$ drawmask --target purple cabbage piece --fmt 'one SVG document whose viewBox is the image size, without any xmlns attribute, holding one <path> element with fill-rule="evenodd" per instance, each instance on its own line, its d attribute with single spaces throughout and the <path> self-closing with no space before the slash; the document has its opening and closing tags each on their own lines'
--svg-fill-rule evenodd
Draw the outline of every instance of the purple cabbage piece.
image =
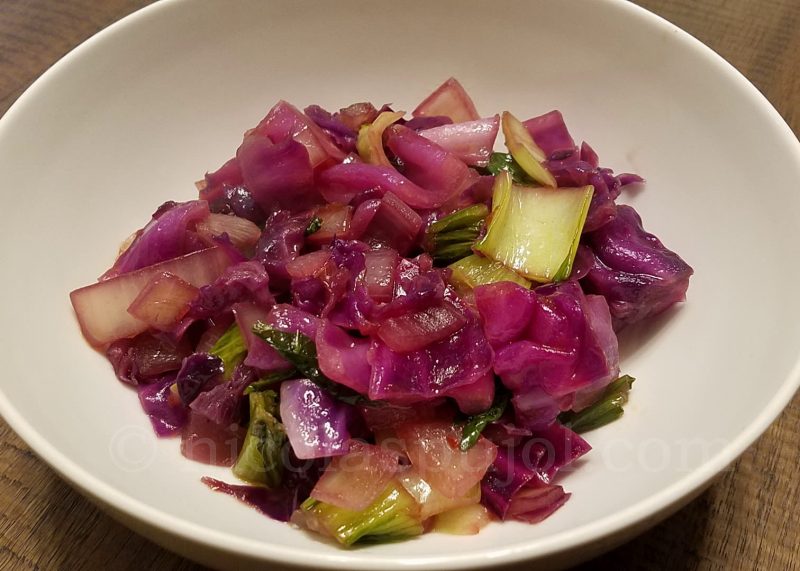
<svg viewBox="0 0 800 571">
<path fill-rule="evenodd" d="M 324 109 L 317 105 L 312 105 L 304 108 L 304 113 L 325 132 L 342 151 L 346 153 L 356 152 L 356 147 L 357 133 L 344 124 L 343 122 Z"/>
<path fill-rule="evenodd" d="M 156 336 L 149 333 L 144 333 L 132 338 L 123 338 L 112 343 L 106 350 L 106 355 L 113 368 L 118 379 L 128 384 L 137 385 L 152 382 L 166 373 L 179 371 L 183 358 L 190 353 L 191 349 L 184 343 L 177 343 L 167 335 Z"/>
<path fill-rule="evenodd" d="M 556 422 L 529 437 L 518 441 L 512 446 L 499 446 L 497 456 L 481 483 L 482 493 L 481 501 L 503 519 L 517 519 L 533 523 L 545 519 L 565 503 L 569 497 L 560 486 L 555 486 L 552 482 L 558 472 L 589 451 L 591 447 L 578 435 Z"/>
<path fill-rule="evenodd" d="M 171 395 L 171 387 L 175 381 L 175 375 L 167 375 L 150 384 L 139 386 L 138 391 L 139 400 L 143 409 L 148 416 L 158 437 L 171 436 L 180 432 L 188 418 L 188 410 L 179 399 Z"/>
<path fill-rule="evenodd" d="M 543 115 L 527 120 L 523 123 L 537 145 L 542 149 L 546 156 L 566 152 L 571 152 L 576 150 L 576 145 L 565 124 L 562 114 L 559 111 L 555 110 Z"/>
<path fill-rule="evenodd" d="M 153 219 L 141 230 L 139 234 L 126 250 L 119 256 L 114 264 L 100 279 L 106 279 L 127 273 L 193 252 L 207 246 L 190 232 L 198 222 L 207 218 L 210 212 L 207 201 L 198 200 L 181 203 L 171 203 L 167 208 L 160 208 L 154 215 Z"/>
<path fill-rule="evenodd" d="M 211 284 L 201 287 L 197 297 L 193 300 L 187 313 L 187 317 L 195 319 L 208 319 L 229 311 L 234 304 L 246 301 L 252 301 L 262 307 L 269 307 L 274 303 L 274 299 L 269 289 L 269 276 L 261 263 L 254 261 L 246 261 L 230 266 Z"/>
<path fill-rule="evenodd" d="M 431 189 L 420 187 L 390 166 L 353 162 L 335 165 L 323 171 L 317 179 L 320 192 L 328 202 L 348 204 L 356 198 L 368 192 L 370 198 L 381 197 L 387 192 L 391 192 L 410 207 L 417 209 L 429 209 L 441 207 L 452 195 L 454 191 L 450 188 Z"/>
<path fill-rule="evenodd" d="M 607 300 L 616 330 L 663 311 L 677 302 L 684 300 L 693 269 L 676 254 L 668 249 L 653 235 L 644 230 L 639 215 L 631 206 L 617 206 L 617 216 L 602 228 L 586 235 L 586 242 L 594 254 L 594 264 L 581 283 L 587 291 L 601 295 Z"/>
<path fill-rule="evenodd" d="M 350 430 L 360 419 L 356 408 L 335 398 L 324 389 L 306 378 L 282 382 L 280 390 L 280 415 L 293 451 L 298 458 L 306 460 L 341 455 L 347 453 L 351 436 Z"/>
<path fill-rule="evenodd" d="M 239 185 L 233 187 L 227 186 L 222 189 L 222 196 L 209 204 L 212 212 L 228 214 L 231 213 L 237 216 L 251 221 L 258 225 L 263 225 L 266 220 L 266 216 L 264 212 L 255 200 L 249 190 L 243 186 Z"/>
<path fill-rule="evenodd" d="M 262 486 L 231 485 L 209 477 L 202 478 L 202 482 L 212 490 L 228 494 L 251 506 L 271 518 L 279 521 L 288 522 L 294 512 L 310 494 L 324 469 L 325 463 L 319 460 L 309 461 L 300 461 L 289 451 L 285 456 L 283 479 L 279 487 L 270 489 Z"/>
<path fill-rule="evenodd" d="M 539 430 L 551 424 L 560 411 L 572 408 L 577 391 L 604 386 L 616 377 L 619 371 L 617 346 L 607 309 L 602 298 L 588 300 L 575 280 L 558 284 L 543 286 L 534 291 L 507 282 L 482 286 L 474 289 L 475 301 L 495 353 L 494 371 L 511 391 L 518 425 Z"/>
<path fill-rule="evenodd" d="M 422 188 L 435 193 L 445 203 L 470 185 L 474 175 L 468 166 L 457 157 L 423 136 L 404 126 L 395 125 L 389 128 L 386 145 L 401 162 L 403 175 Z"/>
<path fill-rule="evenodd" d="M 541 147 L 548 159 L 544 164 L 555 178 L 558 186 L 575 187 L 591 185 L 595 188 L 583 231 L 584 233 L 591 232 L 608 223 L 616 214 L 615 201 L 624 185 L 644 182 L 640 176 L 626 173 L 615 177 L 611 169 L 600 168 L 598 155 L 587 142 L 583 142 L 579 149 L 572 138 L 560 112 L 552 111 L 544 115 L 530 119 L 524 123 L 535 142 Z"/>
<path fill-rule="evenodd" d="M 448 392 L 477 382 L 491 370 L 492 352 L 480 326 L 476 321 L 471 321 L 450 337 L 417 351 L 398 353 L 389 349 L 380 339 L 374 338 L 370 356 L 372 371 L 369 390 L 369 399 L 384 400 L 397 404 L 407 404 L 429 400 L 438 397 L 448 396 Z"/>
<path fill-rule="evenodd" d="M 314 339 L 320 326 L 321 320 L 313 315 L 294 306 L 286 304 L 278 304 L 272 308 L 267 317 L 266 324 L 278 330 L 291 333 L 300 333 L 312 339 Z"/>
<path fill-rule="evenodd" d="M 313 172 L 306 146 L 290 138 L 274 144 L 267 137 L 251 134 L 245 138 L 237 153 L 237 159 L 241 168 L 245 186 L 263 211 L 269 213 L 284 209 L 299 213 L 322 201 L 313 187 Z"/>
<path fill-rule="evenodd" d="M 353 240 L 334 239 L 331 244 L 330 251 L 333 263 L 325 266 L 325 272 L 317 276 L 293 279 L 291 283 L 291 289 L 294 305 L 300 309 L 316 316 L 327 317 L 347 292 L 354 289 L 356 277 L 364 270 L 365 264 L 364 254 L 369 248 L 366 244 Z"/>
<path fill-rule="evenodd" d="M 322 316 L 325 308 L 330 300 L 330 291 L 322 279 L 315 277 L 304 277 L 306 278 L 293 279 L 291 283 L 291 289 L 293 304 L 301 310 L 317 316 Z"/>
<path fill-rule="evenodd" d="M 257 379 L 257 375 L 251 368 L 240 364 L 235 370 L 230 380 L 198 394 L 190 406 L 193 413 L 202 415 L 212 422 L 221 426 L 228 426 L 242 419 L 242 410 L 245 403 L 243 393 L 245 388 Z"/>
<path fill-rule="evenodd" d="M 340 328 L 328 322 L 323 321 L 315 337 L 319 367 L 322 373 L 328 378 L 350 388 L 363 395 L 368 393 L 371 374 L 371 366 L 368 360 L 368 354 L 370 346 L 370 339 L 353 337 Z"/>
<path fill-rule="evenodd" d="M 451 118 L 446 116 L 418 116 L 406 121 L 397 122 L 412 130 L 419 132 L 424 130 L 454 123 Z"/>
<path fill-rule="evenodd" d="M 224 371 L 223 362 L 219 357 L 205 353 L 194 353 L 184 359 L 175 381 L 177 385 L 180 398 L 185 405 L 189 405 L 207 386 L 211 382 L 222 375 Z"/>
<path fill-rule="evenodd" d="M 200 198 L 206 200 L 211 204 L 217 203 L 223 199 L 225 189 L 242 185 L 243 181 L 240 167 L 236 158 L 234 157 L 224 163 L 220 168 L 215 171 L 210 173 L 206 173 L 203 184 L 200 191 Z"/>
<path fill-rule="evenodd" d="M 293 217 L 289 211 L 278 211 L 269 218 L 255 249 L 255 259 L 263 264 L 269 275 L 272 290 L 276 292 L 283 292 L 288 290 L 290 285 L 290 277 L 286 269 L 286 264 L 300 255 L 305 241 L 305 231 L 308 226 L 310 218 L 306 216 Z"/>
</svg>

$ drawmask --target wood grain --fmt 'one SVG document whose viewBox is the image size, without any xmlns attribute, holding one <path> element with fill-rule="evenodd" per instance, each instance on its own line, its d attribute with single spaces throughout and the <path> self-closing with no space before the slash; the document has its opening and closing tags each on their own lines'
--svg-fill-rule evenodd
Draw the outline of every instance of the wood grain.
<svg viewBox="0 0 800 571">
<path fill-rule="evenodd" d="M 708 570 L 748 569 L 779 570 L 800 569 L 800 516 L 800 480 L 797 475 L 800 434 L 800 395 L 765 435 L 734 464 L 707 493 L 661 525 L 626 545 L 584 565 L 579 569 Z M 129 569 L 200 570 L 204 568 L 161 549 L 107 517 L 63 482 L 0 420 L 0 570 Z M 800 132 L 800 6 L 799 0 L 638 0 L 639 4 L 667 18 L 708 44 L 745 74 L 773 103 L 796 133 Z M 145 0 L 0 0 L 0 114 L 4 112 L 32 81 L 69 50 L 99 30 L 149 2 Z"/>
</svg>

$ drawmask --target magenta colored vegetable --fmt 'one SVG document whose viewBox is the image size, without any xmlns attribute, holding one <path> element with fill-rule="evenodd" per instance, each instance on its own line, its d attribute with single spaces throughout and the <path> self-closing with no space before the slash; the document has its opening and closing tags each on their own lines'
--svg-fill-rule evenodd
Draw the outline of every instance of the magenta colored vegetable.
<svg viewBox="0 0 800 571">
<path fill-rule="evenodd" d="M 263 372 L 273 372 L 287 369 L 291 366 L 276 350 L 253 333 L 253 326 L 258 322 L 267 322 L 269 313 L 266 309 L 251 302 L 245 302 L 233 305 L 233 311 L 236 318 L 236 322 L 243 337 L 247 348 L 247 355 L 243 364 Z"/>
<path fill-rule="evenodd" d="M 489 118 L 451 124 L 445 124 L 420 131 L 420 135 L 428 139 L 461 160 L 469 166 L 487 166 L 499 131 L 500 119 L 499 114 Z M 411 128 L 410 123 L 405 126 Z"/>
<path fill-rule="evenodd" d="M 190 345 L 185 342 L 177 343 L 167 335 L 144 333 L 130 339 L 126 338 L 120 339 L 110 344 L 106 351 L 106 355 L 113 367 L 117 378 L 124 382 L 134 385 L 148 383 L 168 372 L 176 372 L 180 369 L 183 359 L 191 353 Z"/>
<path fill-rule="evenodd" d="M 226 186 L 221 192 L 220 197 L 209 201 L 211 211 L 213 212 L 226 214 L 230 213 L 259 225 L 263 225 L 266 220 L 266 216 L 264 212 L 247 189 L 240 184 L 235 186 Z"/>
<path fill-rule="evenodd" d="M 564 504 L 569 497 L 560 486 L 553 485 L 552 480 L 559 471 L 590 450 L 589 445 L 579 436 L 556 423 L 534 434 L 531 438 L 520 441 L 510 449 L 502 446 L 498 447 L 497 457 L 482 481 L 482 502 L 503 519 L 516 519 L 533 523 L 545 518 Z"/>
<path fill-rule="evenodd" d="M 533 139 L 536 143 L 544 152 L 546 156 L 552 156 L 553 154 L 567 152 L 574 152 L 576 148 L 575 143 L 570 134 L 564 122 L 562 114 L 559 111 L 555 110 L 545 114 L 528 120 L 523 123 Z"/>
<path fill-rule="evenodd" d="M 237 187 L 243 184 L 242 174 L 237 159 L 234 157 L 225 162 L 220 168 L 213 172 L 207 173 L 201 183 L 197 183 L 200 189 L 200 199 L 208 201 L 210 203 L 219 201 L 223 199 L 226 189 Z"/>
<path fill-rule="evenodd" d="M 357 137 L 355 130 L 349 127 L 338 118 L 317 105 L 311 105 L 304 109 L 304 114 L 313 121 L 329 136 L 339 149 L 345 153 L 355 152 L 355 145 Z"/>
<path fill-rule="evenodd" d="M 119 256 L 115 263 L 101 278 L 103 280 L 130 272 L 187 254 L 206 247 L 192 231 L 196 223 L 206 218 L 209 214 L 208 202 L 198 200 L 175 205 L 156 213 L 150 223 L 142 229 L 140 233 L 127 249 Z"/>
<path fill-rule="evenodd" d="M 274 145 L 268 138 L 254 134 L 246 136 L 236 154 L 242 173 L 245 186 L 263 211 L 269 213 L 284 209 L 294 212 L 300 212 L 322 201 L 313 186 L 313 172 L 306 147 L 292 139 L 287 139 Z"/>
<path fill-rule="evenodd" d="M 436 207 L 447 202 L 470 185 L 476 174 L 464 162 L 432 141 L 408 128 L 400 125 L 394 125 L 388 129 L 386 144 L 402 164 L 402 172 L 409 180 L 433 194 L 439 203 L 431 206 Z"/>
<path fill-rule="evenodd" d="M 321 372 L 328 378 L 350 388 L 363 395 L 368 393 L 371 374 L 371 366 L 368 360 L 368 353 L 370 345 L 369 339 L 353 337 L 340 328 L 328 322 L 322 322 L 315 337 L 318 361 Z"/>
<path fill-rule="evenodd" d="M 188 405 L 202 392 L 208 388 L 210 383 L 216 383 L 224 372 L 222 360 L 218 357 L 205 353 L 194 353 L 184 359 L 175 381 L 182 404 Z"/>
<path fill-rule="evenodd" d="M 340 161 L 345 157 L 345 153 L 337 147 L 319 126 L 293 106 L 285 101 L 279 101 L 270 111 L 266 117 L 255 127 L 252 133 L 268 137 L 273 143 L 279 144 L 291 139 L 303 145 L 306 149 L 312 167 L 314 168 L 332 161 Z"/>
<path fill-rule="evenodd" d="M 262 263 L 268 272 L 270 280 L 270 286 L 274 292 L 287 291 L 291 278 L 286 270 L 286 264 L 300 255 L 305 239 L 305 231 L 311 217 L 301 216 L 294 217 L 287 211 L 280 211 L 273 214 L 267 221 L 264 232 L 256 246 L 255 259 Z"/>
<path fill-rule="evenodd" d="M 570 498 L 561 485 L 567 467 L 591 449 L 578 434 L 619 416 L 631 378 L 620 376 L 617 330 L 661 312 L 684 298 L 693 269 L 644 229 L 634 208 L 616 204 L 624 187 L 644 182 L 640 176 L 604 168 L 597 153 L 586 141 L 577 146 L 559 110 L 537 116 L 503 135 L 513 154 L 495 153 L 501 115 L 482 118 L 461 84 L 451 77 L 423 100 L 408 119 L 386 106 L 358 103 L 331 113 L 314 104 L 302 111 L 280 100 L 255 127 L 246 131 L 235 156 L 196 184 L 201 200 L 164 203 L 126 243 L 113 266 L 96 283 L 71 292 L 71 300 L 85 339 L 105 353 L 119 380 L 134 386 L 157 435 L 181 435 L 181 453 L 197 462 L 235 467 L 234 474 L 258 486 L 238 486 L 205 477 L 208 487 L 234 496 L 272 517 L 333 537 L 347 546 L 361 538 L 393 540 L 437 529 L 477 532 L 494 515 L 535 524 L 552 514 Z M 567 229 L 549 218 L 567 209 L 555 199 L 536 214 L 552 232 L 534 244 L 517 231 L 501 239 L 503 251 L 558 249 L 558 283 L 504 282 L 515 277 L 472 250 L 491 224 L 521 229 L 528 208 L 539 207 L 534 199 L 517 209 L 504 209 L 494 193 L 498 175 L 521 186 L 532 183 L 526 170 L 552 186 L 593 188 L 584 225 L 574 218 Z M 393 125 L 369 129 L 384 112 Z"/>
<path fill-rule="evenodd" d="M 589 291 L 603 296 L 608 302 L 614 321 L 614 327 L 618 330 L 630 324 L 660 313 L 674 304 L 685 299 L 685 295 L 693 269 L 675 253 L 668 249 L 654 236 L 643 229 L 640 217 L 631 206 L 619 206 L 614 220 L 598 230 L 587 235 L 587 241 L 595 255 L 594 265 L 582 282 Z"/>
<path fill-rule="evenodd" d="M 213 490 L 228 494 L 253 507 L 262 513 L 275 520 L 287 522 L 295 510 L 309 495 L 320 475 L 322 467 L 319 461 L 300 461 L 290 451 L 280 487 L 271 489 L 260 486 L 238 485 L 231 485 L 209 477 L 202 478 L 203 483 Z"/>
<path fill-rule="evenodd" d="M 189 459 L 206 464 L 220 466 L 232 466 L 238 456 L 244 436 L 244 429 L 236 423 L 224 424 L 219 424 L 192 409 L 189 413 L 188 421 L 181 432 L 181 453 Z"/>
<path fill-rule="evenodd" d="M 422 218 L 411 208 L 391 192 L 386 192 L 379 201 L 366 201 L 359 206 L 356 212 L 357 219 L 353 225 L 353 236 L 375 247 L 395 249 L 403 255 L 408 254 L 417 243 L 423 224 Z"/>
<path fill-rule="evenodd" d="M 202 392 L 192 401 L 190 408 L 194 414 L 202 415 L 210 421 L 221 426 L 227 426 L 241 420 L 243 413 L 243 393 L 246 387 L 258 378 L 252 368 L 240 364 L 235 370 L 230 380 L 215 386 L 209 390 Z"/>
<path fill-rule="evenodd" d="M 462 328 L 467 323 L 467 318 L 456 308 L 451 304 L 445 301 L 440 304 L 432 306 L 421 311 L 405 314 L 401 316 L 388 318 L 379 324 L 376 331 L 377 335 L 389 349 L 402 353 L 417 351 L 449 337 Z"/>
<path fill-rule="evenodd" d="M 353 406 L 337 400 L 324 389 L 306 378 L 282 382 L 280 392 L 280 416 L 293 451 L 301 459 L 310 459 L 341 455 L 349 451 L 350 430 L 358 421 L 358 412 Z"/>
<path fill-rule="evenodd" d="M 193 300 L 187 316 L 196 319 L 206 319 L 217 316 L 231 309 L 234 304 L 249 301 L 263 307 L 268 307 L 273 304 L 274 300 L 269 288 L 269 277 L 262 264 L 254 261 L 247 261 L 228 267 L 214 283 L 201 287 L 198 296 Z"/>
<path fill-rule="evenodd" d="M 475 288 L 475 301 L 484 323 L 492 322 L 489 336 L 495 351 L 494 370 L 513 393 L 517 423 L 530 429 L 548 426 L 559 412 L 571 408 L 577 391 L 591 387 L 603 386 L 616 378 L 619 368 L 616 341 L 603 299 L 588 301 L 576 282 L 571 281 L 556 285 L 543 286 L 533 291 L 505 282 Z M 516 310 L 505 314 L 501 320 L 495 312 L 501 302 Z"/>
<path fill-rule="evenodd" d="M 140 404 L 148 416 L 155 431 L 159 437 L 171 436 L 180 432 L 188 419 L 188 410 L 171 388 L 175 381 L 175 375 L 166 375 L 149 384 L 138 386 L 138 393 Z"/>
<path fill-rule="evenodd" d="M 450 337 L 429 345 L 422 349 L 405 353 L 394 352 L 381 341 L 374 340 L 370 358 L 373 369 L 369 392 L 369 397 L 374 400 L 384 400 L 398 404 L 408 404 L 448 395 L 450 391 L 473 383 L 485 376 L 491 368 L 492 352 L 478 323 L 474 322 L 467 324 Z"/>
<path fill-rule="evenodd" d="M 325 170 L 318 178 L 319 190 L 328 202 L 349 203 L 360 193 L 367 191 L 377 191 L 381 196 L 387 192 L 391 192 L 412 208 L 423 209 L 437 208 L 446 202 L 453 192 L 449 187 L 439 191 L 423 188 L 415 184 L 392 167 L 362 163 L 346 163 L 336 165 Z"/>
</svg>

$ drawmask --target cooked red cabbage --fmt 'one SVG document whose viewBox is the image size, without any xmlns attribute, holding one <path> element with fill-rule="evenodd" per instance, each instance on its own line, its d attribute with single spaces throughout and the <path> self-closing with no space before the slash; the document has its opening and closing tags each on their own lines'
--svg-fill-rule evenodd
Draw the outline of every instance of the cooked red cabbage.
<svg viewBox="0 0 800 571">
<path fill-rule="evenodd" d="M 617 214 L 613 221 L 585 237 L 594 255 L 594 264 L 582 282 L 588 291 L 601 295 L 607 300 L 617 330 L 663 311 L 677 302 L 684 300 L 693 269 L 675 253 L 665 247 L 660 240 L 643 229 L 640 216 L 631 206 L 617 206 Z"/>
<path fill-rule="evenodd" d="M 558 110 L 528 120 L 521 131 L 504 135 L 516 154 L 494 153 L 501 115 L 482 117 L 461 84 L 451 77 L 422 101 L 408 121 L 388 105 L 354 104 L 331 113 L 314 104 L 302 111 L 282 100 L 244 137 L 234 157 L 196 183 L 201 200 L 164 203 L 126 243 L 113 266 L 94 284 L 70 294 L 83 332 L 92 345 L 105 352 L 118 379 L 135 387 L 158 436 L 179 435 L 184 456 L 207 464 L 246 466 L 254 475 L 264 461 L 283 457 L 283 471 L 271 469 L 270 487 L 236 486 L 204 478 L 211 488 L 235 496 L 276 519 L 289 520 L 349 543 L 363 536 L 381 540 L 416 535 L 431 527 L 431 516 L 458 508 L 534 523 L 548 517 L 570 498 L 559 482 L 565 467 L 589 450 L 588 443 L 559 421 L 583 431 L 590 424 L 570 423 L 570 415 L 590 415 L 608 402 L 608 385 L 620 374 L 616 330 L 661 312 L 684 298 L 693 269 L 644 229 L 634 208 L 616 204 L 624 187 L 644 182 L 640 176 L 606 169 L 589 143 L 577 145 Z M 572 225 L 567 238 L 556 237 L 563 266 L 558 283 L 511 282 L 513 271 L 472 250 L 503 210 L 491 211 L 497 174 L 524 186 L 546 168 L 557 187 L 593 187 L 584 226 Z M 490 266 L 494 271 L 468 277 L 463 267 L 468 255 L 476 267 Z M 368 128 L 386 111 L 395 122 L 385 130 Z M 332 464 L 312 496 L 308 496 L 327 464 Z"/>
</svg>

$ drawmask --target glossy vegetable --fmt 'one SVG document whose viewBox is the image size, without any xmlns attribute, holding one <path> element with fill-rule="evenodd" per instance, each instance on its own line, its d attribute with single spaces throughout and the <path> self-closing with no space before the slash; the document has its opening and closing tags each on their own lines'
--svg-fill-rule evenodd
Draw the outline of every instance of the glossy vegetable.
<svg viewBox="0 0 800 571">
<path fill-rule="evenodd" d="M 569 498 L 564 469 L 591 449 L 579 434 L 621 417 L 633 378 L 621 375 L 616 330 L 663 311 L 684 297 L 693 270 L 644 228 L 634 209 L 616 203 L 627 186 L 643 182 L 636 174 L 614 174 L 586 141 L 577 144 L 557 109 L 521 122 L 509 112 L 482 118 L 463 86 L 452 77 L 427 96 L 409 118 L 388 106 L 359 102 L 332 113 L 315 104 L 301 110 L 280 100 L 255 127 L 246 131 L 234 157 L 196 183 L 200 200 L 164 203 L 120 248 L 117 259 L 95 284 L 73 291 L 71 297 L 84 337 L 107 356 L 118 379 L 135 388 L 157 436 L 179 436 L 182 455 L 204 464 L 231 467 L 244 486 L 204 477 L 209 488 L 234 496 L 271 517 L 328 537 L 342 545 L 403 539 L 428 531 L 473 535 L 495 518 L 535 523 L 555 513 Z M 501 127 L 509 153 L 492 152 Z"/>
<path fill-rule="evenodd" d="M 476 250 L 508 267 L 530 280 L 544 283 L 564 280 L 570 274 L 593 191 L 592 187 L 551 189 L 514 185 L 509 174 L 505 172 L 498 175 L 494 191 L 492 213 L 485 236 L 475 246 Z"/>
</svg>

